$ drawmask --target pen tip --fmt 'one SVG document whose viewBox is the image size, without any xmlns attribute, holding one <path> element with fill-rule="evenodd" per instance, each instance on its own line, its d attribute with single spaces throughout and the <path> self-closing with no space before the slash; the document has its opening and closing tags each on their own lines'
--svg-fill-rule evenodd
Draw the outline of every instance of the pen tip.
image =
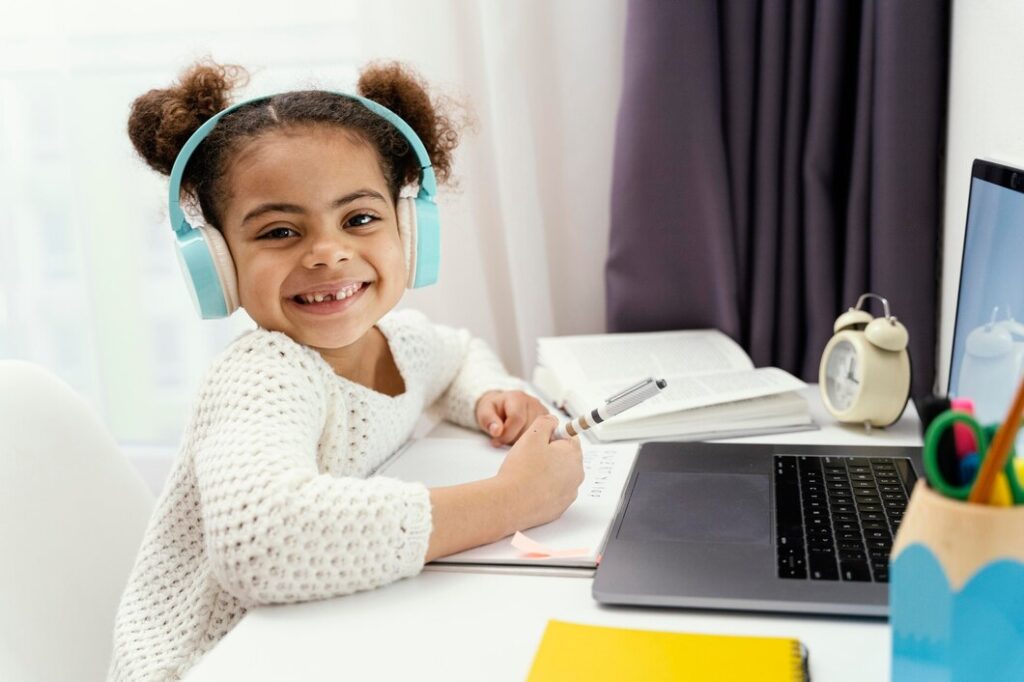
<svg viewBox="0 0 1024 682">
<path fill-rule="evenodd" d="M 657 379 L 656 383 L 659 389 L 664 389 L 667 385 L 667 381 L 663 379 Z"/>
</svg>

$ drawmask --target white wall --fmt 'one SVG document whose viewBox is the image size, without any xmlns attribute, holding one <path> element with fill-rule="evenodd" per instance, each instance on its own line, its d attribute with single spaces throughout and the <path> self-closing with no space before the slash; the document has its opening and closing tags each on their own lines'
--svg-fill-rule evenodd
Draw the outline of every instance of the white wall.
<svg viewBox="0 0 1024 682">
<path fill-rule="evenodd" d="M 974 158 L 981 158 L 1024 168 L 1024 57 L 1019 49 L 1024 32 L 1024 3 L 1011 0 L 954 0 L 953 6 L 948 133 L 944 215 L 940 323 L 937 387 L 945 389 L 948 373 L 962 252 L 971 165 Z"/>
</svg>

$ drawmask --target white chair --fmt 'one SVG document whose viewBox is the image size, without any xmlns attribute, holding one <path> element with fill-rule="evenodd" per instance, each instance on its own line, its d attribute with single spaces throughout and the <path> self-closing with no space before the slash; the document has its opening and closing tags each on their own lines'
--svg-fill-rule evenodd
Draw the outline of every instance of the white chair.
<svg viewBox="0 0 1024 682">
<path fill-rule="evenodd" d="M 15 682 L 103 680 L 109 663 L 114 615 L 154 502 L 151 494 L 92 410 L 72 389 L 45 370 L 25 362 L 0 359 L 0 680 Z"/>
</svg>

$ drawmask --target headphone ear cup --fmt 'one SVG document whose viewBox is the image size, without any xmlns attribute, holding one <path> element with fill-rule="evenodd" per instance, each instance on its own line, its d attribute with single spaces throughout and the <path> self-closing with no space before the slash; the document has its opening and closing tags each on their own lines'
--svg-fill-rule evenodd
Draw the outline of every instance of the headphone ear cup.
<svg viewBox="0 0 1024 682">
<path fill-rule="evenodd" d="M 417 216 L 413 197 L 403 197 L 398 200 L 396 207 L 397 218 L 400 236 L 403 248 L 407 275 L 406 287 L 411 289 L 415 286 L 417 262 Z"/>
<path fill-rule="evenodd" d="M 440 219 L 437 205 L 432 199 L 421 194 L 413 200 L 416 227 L 414 248 L 416 265 L 410 287 L 421 287 L 436 283 L 438 279 L 440 262 Z"/>
<path fill-rule="evenodd" d="M 222 233 L 214 228 L 203 225 L 198 228 L 202 233 L 208 245 L 221 287 L 226 305 L 228 316 L 240 306 L 236 272 L 230 252 Z"/>
<path fill-rule="evenodd" d="M 904 325 L 894 318 L 874 318 L 864 329 L 865 338 L 874 345 L 884 350 L 896 352 L 904 350 L 908 346 L 909 335 Z"/>
<path fill-rule="evenodd" d="M 185 228 L 176 237 L 176 254 L 196 309 L 202 319 L 214 319 L 226 317 L 238 307 L 237 285 L 233 263 L 222 235 L 211 228 L 194 228 L 186 224 Z"/>
</svg>

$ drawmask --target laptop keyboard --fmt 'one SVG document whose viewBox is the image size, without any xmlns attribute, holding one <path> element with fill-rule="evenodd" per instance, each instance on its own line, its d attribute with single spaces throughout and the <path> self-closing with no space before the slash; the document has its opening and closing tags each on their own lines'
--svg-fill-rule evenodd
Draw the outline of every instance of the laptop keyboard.
<svg viewBox="0 0 1024 682">
<path fill-rule="evenodd" d="M 906 508 L 908 492 L 903 480 L 912 485 L 914 476 L 909 459 L 836 457 L 782 455 L 774 457 L 777 562 L 779 578 L 799 579 L 889 582 L 888 561 L 893 539 Z"/>
</svg>

